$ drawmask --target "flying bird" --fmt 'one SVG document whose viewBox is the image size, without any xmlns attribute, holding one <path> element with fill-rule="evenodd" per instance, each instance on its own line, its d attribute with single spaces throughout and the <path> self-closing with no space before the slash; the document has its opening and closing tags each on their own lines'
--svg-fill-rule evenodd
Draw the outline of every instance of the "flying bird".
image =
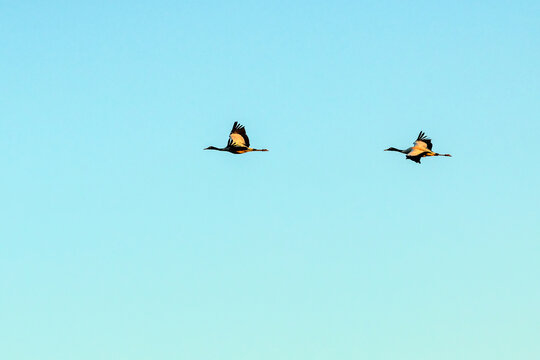
<svg viewBox="0 0 540 360">
<path fill-rule="evenodd" d="M 269 151 L 266 149 L 258 149 L 250 148 L 250 142 L 248 137 L 246 133 L 245 127 L 241 125 L 237 122 L 235 122 L 229 136 L 229 139 L 226 148 L 217 148 L 213 146 L 208 147 L 203 150 L 211 150 L 226 151 L 235 154 L 240 154 L 248 152 L 257 151 Z"/>
<path fill-rule="evenodd" d="M 421 131 L 417 139 L 412 146 L 405 150 L 401 150 L 391 147 L 384 151 L 393 151 L 400 152 L 406 154 L 406 158 L 415 162 L 420 163 L 420 158 L 428 156 L 446 156 L 451 157 L 451 154 L 442 154 L 436 153 L 432 151 L 432 144 L 431 139 L 427 138 L 424 132 Z"/>
</svg>

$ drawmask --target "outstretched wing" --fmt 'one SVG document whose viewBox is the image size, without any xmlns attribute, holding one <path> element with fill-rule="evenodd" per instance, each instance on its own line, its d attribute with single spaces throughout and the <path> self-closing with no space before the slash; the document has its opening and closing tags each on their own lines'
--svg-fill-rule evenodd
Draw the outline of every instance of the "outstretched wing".
<svg viewBox="0 0 540 360">
<path fill-rule="evenodd" d="M 427 137 L 424 132 L 421 131 L 417 139 L 414 144 L 415 147 L 426 148 L 431 151 L 432 147 L 431 139 L 427 138 Z"/>
<path fill-rule="evenodd" d="M 421 163 L 420 161 L 423 156 L 429 152 L 421 152 L 413 155 L 412 156 L 410 152 L 406 157 L 407 159 L 411 160 L 420 164 Z"/>
<path fill-rule="evenodd" d="M 245 127 L 241 125 L 237 122 L 235 122 L 229 136 L 228 146 L 239 147 L 248 147 L 250 146 L 249 139 L 246 133 Z"/>
<path fill-rule="evenodd" d="M 428 153 L 427 149 L 423 146 L 416 146 L 411 149 L 411 151 L 406 155 L 409 156 L 416 156 Z"/>
</svg>

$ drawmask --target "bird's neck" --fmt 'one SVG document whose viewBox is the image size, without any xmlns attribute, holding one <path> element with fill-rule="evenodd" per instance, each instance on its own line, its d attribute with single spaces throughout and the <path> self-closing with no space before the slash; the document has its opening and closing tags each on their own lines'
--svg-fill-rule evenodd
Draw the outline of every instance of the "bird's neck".
<svg viewBox="0 0 540 360">
<path fill-rule="evenodd" d="M 213 150 L 222 151 L 226 151 L 226 149 L 222 148 L 217 148 L 213 146 L 208 147 L 206 150 Z"/>
<path fill-rule="evenodd" d="M 408 153 L 408 151 L 406 150 L 402 150 L 395 148 L 392 147 L 387 150 L 388 151 L 393 151 L 403 153 Z"/>
</svg>

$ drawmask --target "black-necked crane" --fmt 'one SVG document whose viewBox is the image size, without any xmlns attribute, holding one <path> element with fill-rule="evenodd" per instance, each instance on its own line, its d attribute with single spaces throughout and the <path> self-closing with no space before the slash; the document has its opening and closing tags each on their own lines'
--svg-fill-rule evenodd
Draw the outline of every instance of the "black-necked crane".
<svg viewBox="0 0 540 360">
<path fill-rule="evenodd" d="M 208 147 L 203 150 L 211 150 L 226 151 L 235 154 L 240 154 L 248 152 L 257 151 L 269 151 L 266 149 L 254 149 L 249 147 L 250 145 L 249 139 L 246 133 L 245 127 L 241 125 L 237 122 L 235 122 L 229 136 L 229 139 L 226 148 L 217 148 L 213 146 Z"/>
<path fill-rule="evenodd" d="M 413 147 L 407 148 L 409 149 L 401 150 L 391 147 L 384 151 L 393 151 L 400 152 L 406 154 L 406 158 L 416 162 L 420 164 L 420 158 L 428 156 L 446 156 L 451 157 L 451 154 L 442 154 L 436 153 L 432 151 L 432 144 L 431 139 L 427 138 L 424 132 L 421 131 L 416 141 L 414 142 Z"/>
</svg>

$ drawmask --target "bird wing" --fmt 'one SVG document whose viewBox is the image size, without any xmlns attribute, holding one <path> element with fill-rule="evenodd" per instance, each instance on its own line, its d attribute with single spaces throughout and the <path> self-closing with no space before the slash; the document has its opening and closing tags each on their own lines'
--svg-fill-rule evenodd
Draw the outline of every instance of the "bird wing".
<svg viewBox="0 0 540 360">
<path fill-rule="evenodd" d="M 421 152 L 421 153 L 414 155 L 411 156 L 410 154 L 405 157 L 410 160 L 411 160 L 420 164 L 421 162 L 421 158 L 428 152 Z"/>
<path fill-rule="evenodd" d="M 416 146 L 412 148 L 412 149 L 407 155 L 407 157 L 412 156 L 417 156 L 428 152 L 426 148 L 423 146 Z M 416 141 L 415 144 L 417 143 Z"/>
<path fill-rule="evenodd" d="M 237 122 L 235 122 L 229 136 L 228 146 L 241 147 L 249 147 L 250 145 L 249 139 L 246 133 L 245 127 L 241 125 Z"/>
<path fill-rule="evenodd" d="M 431 139 L 427 138 L 427 137 L 424 132 L 421 131 L 417 139 L 414 143 L 415 148 L 416 147 L 423 148 L 430 150 L 432 149 L 432 146 Z"/>
</svg>

